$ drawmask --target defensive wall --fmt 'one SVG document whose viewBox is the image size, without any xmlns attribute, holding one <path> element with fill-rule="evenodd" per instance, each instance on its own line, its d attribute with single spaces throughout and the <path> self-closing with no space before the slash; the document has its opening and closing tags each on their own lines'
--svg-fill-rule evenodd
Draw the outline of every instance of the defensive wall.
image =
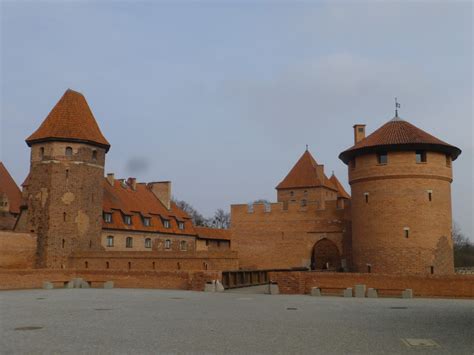
<svg viewBox="0 0 474 355">
<path fill-rule="evenodd" d="M 268 204 L 244 204 L 231 206 L 231 225 L 233 249 L 238 252 L 240 267 L 247 269 L 276 269 L 296 267 L 311 267 L 313 249 L 316 243 L 323 239 L 327 239 L 336 245 L 340 255 L 348 266 L 350 262 L 350 237 L 351 229 L 349 208 L 340 208 L 336 200 L 332 201 L 326 201 L 324 208 L 315 202 L 308 201 L 305 206 L 298 202 L 280 202 Z"/>
<path fill-rule="evenodd" d="M 24 269 L 33 268 L 36 260 L 36 252 L 37 244 L 35 234 L 0 231 L 0 269 Z"/>
<path fill-rule="evenodd" d="M 309 294 L 312 287 L 317 287 L 321 289 L 323 294 L 342 294 L 342 290 L 349 287 L 353 287 L 357 284 L 364 284 L 369 288 L 373 288 L 378 290 L 379 295 L 385 295 L 389 296 L 400 295 L 401 291 L 408 288 L 412 289 L 415 297 L 435 297 L 458 298 L 474 298 L 474 275 L 430 275 L 422 276 L 400 275 L 371 274 L 365 273 L 342 273 L 320 272 L 302 272 L 284 271 L 280 272 L 276 271 L 269 274 L 270 280 L 277 283 L 281 294 Z"/>
</svg>

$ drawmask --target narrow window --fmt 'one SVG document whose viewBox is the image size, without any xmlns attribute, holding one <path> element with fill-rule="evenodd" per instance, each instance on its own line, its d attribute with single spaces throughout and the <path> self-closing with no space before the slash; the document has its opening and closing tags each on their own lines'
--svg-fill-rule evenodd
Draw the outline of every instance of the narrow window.
<svg viewBox="0 0 474 355">
<path fill-rule="evenodd" d="M 181 241 L 180 244 L 180 250 L 182 251 L 186 251 L 187 249 L 187 242 L 185 241 Z"/>
<path fill-rule="evenodd" d="M 126 248 L 132 248 L 133 246 L 133 241 L 132 237 L 127 237 L 126 240 Z"/>
<path fill-rule="evenodd" d="M 90 240 L 89 243 L 89 248 L 92 248 L 92 240 Z"/>
<path fill-rule="evenodd" d="M 66 216 L 67 216 L 66 212 L 63 212 L 63 222 L 66 222 Z"/>
<path fill-rule="evenodd" d="M 44 154 L 45 150 L 44 147 L 41 147 L 40 150 L 40 157 L 42 161 L 44 158 Z"/>
<path fill-rule="evenodd" d="M 155 269 L 156 268 L 156 264 L 153 260 L 152 264 L 152 268 Z"/>
<path fill-rule="evenodd" d="M 128 268 L 130 271 L 132 264 L 131 266 L 131 262 L 128 262 Z"/>
<path fill-rule="evenodd" d="M 369 264 L 367 264 L 367 272 L 370 273 L 371 273 L 371 265 Z"/>
<path fill-rule="evenodd" d="M 180 222 L 182 221 L 178 222 L 178 227 L 180 230 L 184 230 L 184 222 Z"/>
<path fill-rule="evenodd" d="M 446 154 L 446 165 L 447 167 L 451 167 L 451 162 L 452 160 L 450 155 L 448 154 Z"/>
<path fill-rule="evenodd" d="M 66 179 L 66 181 L 69 177 L 69 169 L 66 169 L 65 173 Z"/>
<path fill-rule="evenodd" d="M 430 273 L 433 274 L 434 274 L 434 266 L 431 266 L 430 269 Z"/>
<path fill-rule="evenodd" d="M 380 152 L 382 153 L 378 153 L 377 156 L 378 164 L 387 164 L 388 162 L 388 157 L 387 152 Z"/>
<path fill-rule="evenodd" d="M 163 222 L 164 227 L 166 228 L 170 228 L 170 221 L 166 219 L 164 219 Z"/>
<path fill-rule="evenodd" d="M 62 248 L 65 248 L 65 239 L 62 239 Z"/>
<path fill-rule="evenodd" d="M 165 249 L 170 249 L 171 247 L 171 240 L 167 239 L 165 242 Z"/>
<path fill-rule="evenodd" d="M 410 229 L 407 227 L 405 227 L 404 230 L 404 234 L 405 238 L 409 238 L 409 233 Z"/>
<path fill-rule="evenodd" d="M 217 246 L 219 249 L 221 242 L 220 241 L 217 241 Z"/>
<path fill-rule="evenodd" d="M 151 219 L 148 217 L 143 217 L 143 222 L 144 226 L 148 226 L 147 227 L 151 225 Z"/>
<path fill-rule="evenodd" d="M 98 151 L 94 150 L 92 152 L 92 159 L 93 161 L 97 161 L 97 152 Z"/>
<path fill-rule="evenodd" d="M 112 221 L 112 214 L 110 213 L 104 213 L 103 216 L 104 222 L 107 223 L 111 223 Z"/>
<path fill-rule="evenodd" d="M 428 195 L 428 199 L 431 203 L 432 199 L 432 190 L 429 190 L 427 191 Z"/>
<path fill-rule="evenodd" d="M 180 262 L 177 262 L 177 269 L 180 270 L 181 268 Z"/>
<path fill-rule="evenodd" d="M 367 192 L 364 193 L 365 201 L 367 204 L 369 201 L 369 193 Z"/>
<path fill-rule="evenodd" d="M 106 269 L 109 269 L 110 265 L 108 261 L 106 263 Z"/>
<path fill-rule="evenodd" d="M 420 150 L 415 152 L 416 154 L 416 163 L 425 163 L 427 161 L 426 152 Z"/>
<path fill-rule="evenodd" d="M 131 216 L 127 215 L 124 215 L 123 218 L 125 224 L 127 225 L 131 225 L 132 223 Z"/>
<path fill-rule="evenodd" d="M 206 262 L 204 262 L 203 265 L 204 270 L 207 270 L 208 268 L 208 266 Z"/>
<path fill-rule="evenodd" d="M 114 237 L 112 236 L 108 236 L 107 239 L 107 247 L 113 247 L 114 245 Z"/>
<path fill-rule="evenodd" d="M 88 261 L 85 261 L 85 267 L 87 270 L 88 266 Z"/>
<path fill-rule="evenodd" d="M 150 248 L 152 247 L 152 243 L 150 238 L 146 238 L 145 241 L 145 248 Z"/>
<path fill-rule="evenodd" d="M 65 155 L 69 157 L 72 156 L 73 152 L 73 149 L 70 147 L 66 147 L 65 151 Z"/>
</svg>

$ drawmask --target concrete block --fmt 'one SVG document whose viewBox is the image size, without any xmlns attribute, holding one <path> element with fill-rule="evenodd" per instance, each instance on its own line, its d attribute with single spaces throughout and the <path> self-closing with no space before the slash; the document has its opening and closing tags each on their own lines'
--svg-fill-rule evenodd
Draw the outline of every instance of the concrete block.
<svg viewBox="0 0 474 355">
<path fill-rule="evenodd" d="M 353 297 L 353 292 L 352 288 L 345 288 L 347 289 L 343 290 L 343 297 Z"/>
<path fill-rule="evenodd" d="M 402 291 L 402 298 L 413 298 L 413 293 L 412 289 L 404 289 L 406 290 Z"/>
<path fill-rule="evenodd" d="M 74 281 L 72 280 L 68 282 L 67 282 L 65 286 L 65 288 L 72 289 L 74 288 Z"/>
<path fill-rule="evenodd" d="M 90 286 L 88 282 L 83 280 L 82 281 L 80 285 L 80 288 L 90 288 Z"/>
<path fill-rule="evenodd" d="M 321 292 L 320 288 L 316 287 L 312 287 L 311 290 L 311 296 L 321 296 Z"/>
<path fill-rule="evenodd" d="M 108 281 L 104 282 L 103 288 L 106 289 L 110 289 L 114 288 L 114 282 L 112 281 Z"/>
<path fill-rule="evenodd" d="M 355 285 L 355 297 L 358 298 L 363 298 L 365 297 L 366 289 L 366 285 Z"/>
<path fill-rule="evenodd" d="M 378 294 L 376 289 L 372 288 L 368 288 L 367 293 L 367 297 L 370 298 L 378 298 Z"/>
<path fill-rule="evenodd" d="M 278 284 L 276 284 L 270 283 L 269 286 L 269 293 L 272 295 L 276 295 L 280 293 L 279 291 L 279 287 Z"/>
<path fill-rule="evenodd" d="M 53 283 L 46 281 L 43 282 L 43 287 L 41 288 L 46 289 L 53 289 L 54 287 Z"/>
<path fill-rule="evenodd" d="M 75 278 L 72 281 L 75 289 L 76 288 L 80 288 L 83 281 L 83 279 L 81 278 Z"/>
<path fill-rule="evenodd" d="M 215 291 L 218 292 L 224 292 L 224 286 L 222 284 L 219 280 L 216 280 L 215 283 Z"/>
<path fill-rule="evenodd" d="M 209 281 L 211 282 L 206 282 L 204 290 L 204 292 L 216 292 L 216 286 L 214 281 Z"/>
</svg>

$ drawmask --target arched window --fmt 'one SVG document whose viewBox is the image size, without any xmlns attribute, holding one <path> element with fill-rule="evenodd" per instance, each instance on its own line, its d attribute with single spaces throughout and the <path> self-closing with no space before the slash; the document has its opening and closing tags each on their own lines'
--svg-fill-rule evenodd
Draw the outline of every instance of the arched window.
<svg viewBox="0 0 474 355">
<path fill-rule="evenodd" d="M 92 159 L 93 161 L 97 161 L 97 152 L 98 151 L 94 150 L 92 152 Z"/>
<path fill-rule="evenodd" d="M 187 250 L 187 242 L 185 241 L 181 241 L 180 244 L 180 250 L 185 251 Z"/>
<path fill-rule="evenodd" d="M 133 238 L 131 237 L 127 237 L 126 240 L 126 248 L 132 248 L 133 246 Z"/>
<path fill-rule="evenodd" d="M 171 240 L 167 239 L 165 242 L 165 249 L 171 249 Z"/>
<path fill-rule="evenodd" d="M 152 243 L 150 238 L 146 238 L 145 241 L 145 248 L 150 248 L 152 247 Z"/>
<path fill-rule="evenodd" d="M 72 156 L 73 152 L 73 151 L 72 147 L 66 147 L 65 151 L 65 155 L 69 157 L 70 156 Z"/>
</svg>

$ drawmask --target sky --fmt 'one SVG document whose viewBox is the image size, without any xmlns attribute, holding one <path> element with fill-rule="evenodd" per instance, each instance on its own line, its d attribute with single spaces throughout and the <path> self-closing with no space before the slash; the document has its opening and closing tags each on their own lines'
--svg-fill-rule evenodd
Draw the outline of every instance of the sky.
<svg viewBox="0 0 474 355">
<path fill-rule="evenodd" d="M 20 185 L 29 170 L 29 149 L 24 141 L 41 123 L 66 89 L 71 88 L 84 94 L 111 148 L 107 155 L 106 170 L 124 178 L 131 176 L 141 182 L 171 180 L 173 195 L 190 203 L 204 215 L 211 216 L 216 209 L 260 199 L 276 200 L 275 186 L 282 180 L 304 151 L 306 143 L 318 163 L 324 164 L 327 176 L 333 171 L 348 189 L 347 168 L 338 158 L 339 153 L 353 144 L 353 123 L 365 123 L 369 134 L 394 116 L 394 96 L 401 103 L 400 116 L 437 137 L 461 148 L 464 153 L 454 162 L 453 217 L 465 234 L 474 240 L 473 213 L 473 69 L 472 2 L 346 1 L 317 2 L 279 1 L 175 1 L 164 2 L 62 1 L 0 1 L 1 18 L 1 85 L 0 158 Z"/>
</svg>

